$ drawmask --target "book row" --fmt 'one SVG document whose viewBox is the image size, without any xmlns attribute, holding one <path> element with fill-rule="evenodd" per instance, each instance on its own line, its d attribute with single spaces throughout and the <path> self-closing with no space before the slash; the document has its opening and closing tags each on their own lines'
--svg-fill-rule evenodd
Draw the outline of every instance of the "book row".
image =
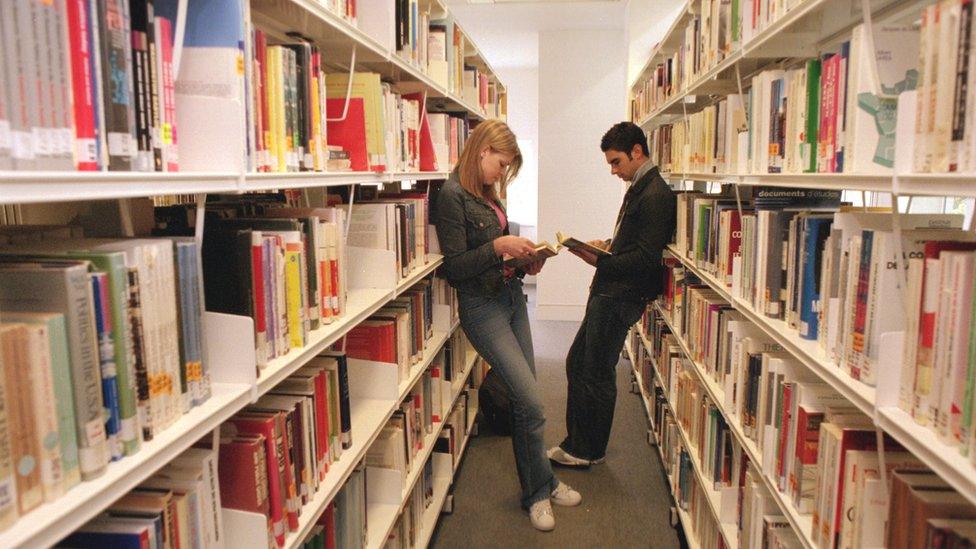
<svg viewBox="0 0 976 549">
<path fill-rule="evenodd" d="M 817 342 L 826 359 L 860 383 L 876 387 L 881 379 L 898 379 L 898 405 L 918 422 L 934 431 L 942 441 L 968 456 L 973 456 L 973 392 L 975 355 L 970 351 L 973 310 L 972 265 L 976 249 L 971 232 L 962 230 L 963 216 L 952 214 L 900 214 L 896 232 L 892 213 L 855 211 L 819 196 L 813 209 L 805 209 L 794 192 L 785 203 L 786 209 L 769 209 L 768 195 L 744 202 L 741 212 L 735 199 L 689 194 L 680 197 L 677 250 L 758 314 L 783 321 L 802 338 Z M 886 356 L 885 338 L 898 333 L 904 342 L 901 356 Z"/>
<path fill-rule="evenodd" d="M 448 171 L 467 133 L 467 114 L 426 113 L 426 93 L 398 93 L 376 73 L 357 73 L 351 85 L 349 72 L 326 73 L 330 60 L 311 38 L 292 32 L 281 34 L 256 27 L 246 6 L 229 1 L 213 7 L 199 1 L 187 2 L 185 34 L 174 32 L 179 3 L 174 0 L 60 0 L 42 3 L 19 0 L 5 4 L 0 38 L 5 47 L 0 63 L 3 86 L 0 92 L 0 170 L 95 171 L 162 171 L 226 169 L 271 172 L 308 171 Z M 428 55 L 427 39 L 434 43 L 430 63 L 438 77 L 491 116 L 504 116 L 504 93 L 488 74 L 463 62 L 466 40 L 451 18 L 425 23 L 424 55 Z M 355 3 L 344 1 L 331 7 L 354 19 Z M 211 30 L 213 20 L 221 20 L 219 32 Z"/>
<path fill-rule="evenodd" d="M 9 497 L 4 499 L 0 522 L 6 527 L 44 501 L 53 501 L 82 481 L 94 479 L 104 473 L 109 462 L 136 454 L 142 445 L 211 396 L 210 373 L 205 357 L 202 327 L 203 299 L 199 275 L 198 249 L 192 239 L 82 239 L 68 229 L 46 229 L 44 241 L 35 227 L 4 227 L 3 232 L 15 242 L 37 238 L 29 245 L 0 246 L 0 307 L 5 311 L 0 331 L 4 377 L 0 398 L 6 403 L 0 422 L 3 426 L 0 474 Z"/>
<path fill-rule="evenodd" d="M 901 173 L 973 172 L 976 146 L 976 119 L 969 115 L 975 70 L 970 70 L 972 42 L 971 8 L 963 2 L 947 0 L 923 9 L 920 29 L 912 26 L 879 26 L 870 34 L 866 25 L 855 26 L 849 39 L 831 51 L 793 66 L 762 71 L 743 84 L 751 84 L 744 95 L 731 94 L 678 122 L 653 129 L 650 138 L 655 157 L 664 171 L 712 174 L 823 173 L 891 174 L 896 168 Z M 939 88 L 951 93 L 934 93 Z"/>
<path fill-rule="evenodd" d="M 685 273 L 678 291 L 646 320 L 655 364 L 668 365 L 666 392 L 683 428 L 697 450 L 703 474 L 721 488 L 741 478 L 738 464 L 747 460 L 778 494 L 771 494 L 765 515 L 784 506 L 801 516 L 809 515 L 813 527 L 802 534 L 819 547 L 929 547 L 926 519 L 976 518 L 976 508 L 941 480 L 942 492 L 931 507 L 916 501 L 912 512 L 924 517 L 918 524 L 898 519 L 900 502 L 886 496 L 895 490 L 892 471 L 918 471 L 937 479 L 916 457 L 902 449 L 893 439 L 879 436 L 871 419 L 860 412 L 705 285 Z M 883 437 L 884 461 L 878 456 Z"/>
<path fill-rule="evenodd" d="M 421 8 L 417 0 L 394 0 L 396 26 L 395 47 L 398 54 L 418 67 L 439 85 L 457 95 L 469 104 L 476 105 L 490 118 L 505 117 L 506 109 L 504 90 L 492 79 L 491 75 L 477 67 L 466 63 L 466 52 L 472 45 L 450 14 L 443 18 L 431 18 L 429 9 Z"/>
<path fill-rule="evenodd" d="M 202 250 L 203 278 L 208 310 L 253 318 L 259 367 L 308 343 L 311 333 L 345 314 L 349 283 L 349 251 L 364 248 L 388 252 L 392 285 L 427 263 L 428 237 L 427 193 L 404 191 L 393 193 L 384 193 L 356 201 L 355 206 L 340 203 L 337 196 L 325 197 L 326 207 L 297 207 L 287 193 L 223 196 L 211 195 L 206 207 Z M 169 234 L 193 234 L 196 212 L 195 203 L 155 209 L 157 231 Z M 429 338 L 431 320 L 428 298 L 425 327 Z M 438 296 L 450 298 L 449 292 L 442 290 Z"/>
<path fill-rule="evenodd" d="M 633 121 L 641 120 L 688 87 L 733 54 L 741 50 L 757 35 L 795 8 L 806 3 L 802 0 L 690 0 L 678 20 L 685 24 L 670 30 L 680 39 L 674 51 L 663 52 L 664 59 L 652 67 L 643 79 L 635 84 L 631 104 Z"/>
<path fill-rule="evenodd" d="M 359 366 L 342 353 L 328 352 L 317 357 L 221 426 L 217 448 L 209 447 L 209 438 L 201 441 L 59 544 L 66 547 L 103 547 L 107 544 L 123 547 L 216 547 L 228 542 L 222 519 L 222 509 L 245 511 L 265 517 L 268 537 L 259 546 L 284 547 L 288 533 L 297 531 L 301 514 L 315 511 L 307 507 L 332 466 L 352 446 L 348 371 Z M 367 492 L 367 479 L 374 469 L 396 467 L 394 454 L 407 451 L 433 433 L 439 434 L 431 451 L 454 459 L 476 408 L 468 402 L 484 375 L 480 367 L 468 379 L 448 365 L 450 351 L 464 355 L 469 347 L 460 331 L 419 379 L 325 509 L 302 543 L 303 547 L 366 547 L 371 526 L 367 521 L 368 505 L 374 495 Z M 385 545 L 391 547 L 416 547 L 424 513 L 433 502 L 434 472 L 433 459 L 410 465 L 422 468 Z M 450 400 L 456 391 L 457 401 Z"/>
</svg>

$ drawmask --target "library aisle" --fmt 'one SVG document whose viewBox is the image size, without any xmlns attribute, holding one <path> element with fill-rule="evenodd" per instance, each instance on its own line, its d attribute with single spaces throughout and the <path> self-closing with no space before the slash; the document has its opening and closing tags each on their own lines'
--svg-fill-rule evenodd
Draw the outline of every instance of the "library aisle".
<svg viewBox="0 0 976 549">
<path fill-rule="evenodd" d="M 630 392 L 632 368 L 629 362 L 623 358 L 617 366 L 618 396 L 607 461 L 586 471 L 558 468 L 555 474 L 583 495 L 583 505 L 571 508 L 555 507 L 556 530 L 544 534 L 534 530 L 517 503 L 518 486 L 510 438 L 496 435 L 484 428 L 473 438 L 454 485 L 454 512 L 442 516 L 432 544 L 434 549 L 498 547 L 503 538 L 507 547 L 650 547 L 667 549 L 680 547 L 678 534 L 669 524 L 671 501 L 659 455 L 646 441 L 647 420 L 640 397 Z M 565 357 L 579 323 L 537 320 L 535 313 L 535 290 L 527 286 L 537 373 L 546 408 L 546 446 L 556 445 L 565 433 L 564 419 L 566 395 Z"/>
</svg>

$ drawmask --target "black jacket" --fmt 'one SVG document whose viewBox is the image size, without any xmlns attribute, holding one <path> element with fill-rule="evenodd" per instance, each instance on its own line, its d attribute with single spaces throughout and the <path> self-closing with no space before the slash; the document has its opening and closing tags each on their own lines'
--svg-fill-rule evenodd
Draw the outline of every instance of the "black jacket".
<svg viewBox="0 0 976 549">
<path fill-rule="evenodd" d="M 507 228 L 503 230 L 499 223 L 497 214 L 486 201 L 465 190 L 460 184 L 456 170 L 433 199 L 432 207 L 438 239 L 444 259 L 441 272 L 452 286 L 461 292 L 493 297 L 497 295 L 504 283 L 501 258 L 494 252 L 493 241 L 498 237 L 509 234 Z"/>
<path fill-rule="evenodd" d="M 676 197 L 659 173 L 658 168 L 654 167 L 630 187 L 623 200 L 626 205 L 618 232 L 611 244 L 611 255 L 599 258 L 590 293 L 635 301 L 647 301 L 655 298 L 663 290 L 663 276 L 662 255 L 665 248 L 671 241 L 676 227 Z"/>
</svg>

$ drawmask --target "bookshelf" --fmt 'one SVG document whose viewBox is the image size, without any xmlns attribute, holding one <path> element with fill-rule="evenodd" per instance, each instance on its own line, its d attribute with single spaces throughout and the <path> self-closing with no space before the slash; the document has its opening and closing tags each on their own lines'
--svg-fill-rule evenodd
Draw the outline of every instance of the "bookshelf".
<svg viewBox="0 0 976 549">
<path fill-rule="evenodd" d="M 636 100 L 631 115 L 678 168 L 661 176 L 674 184 L 688 182 L 726 185 L 745 188 L 758 186 L 890 194 L 892 204 L 898 204 L 897 197 L 976 198 L 976 174 L 962 170 L 958 173 L 914 173 L 910 154 L 906 170 L 901 162 L 908 151 L 897 150 L 894 173 L 745 173 L 755 169 L 749 153 L 735 157 L 723 156 L 712 164 L 716 173 L 707 173 L 712 152 L 704 153 L 715 131 L 705 109 L 718 104 L 728 95 L 747 93 L 760 71 L 798 67 L 797 60 L 815 58 L 851 38 L 856 26 L 870 21 L 876 34 L 883 25 L 916 23 L 929 2 L 921 0 L 888 0 L 865 2 L 842 0 L 804 0 L 776 3 L 780 11 L 759 29 L 743 35 L 731 49 L 711 55 L 709 47 L 716 48 L 716 38 L 704 37 L 696 44 L 704 61 L 697 68 L 687 59 L 675 61 L 675 66 L 685 63 L 684 71 L 675 69 L 670 83 L 654 92 L 647 80 L 654 77 L 658 65 L 680 54 L 689 54 L 686 27 L 697 18 L 702 22 L 702 36 L 708 33 L 706 22 L 709 16 L 707 1 L 689 0 L 654 49 L 630 86 L 629 99 Z M 804 339 L 783 320 L 770 318 L 736 295 L 728 285 L 671 245 L 668 254 L 678 259 L 686 272 L 694 275 L 752 324 L 867 417 L 878 431 L 889 435 L 970 502 L 976 504 L 976 471 L 971 460 L 900 408 L 898 402 L 901 375 L 884 375 L 875 388 L 853 378 L 826 353 L 818 342 Z M 807 549 L 815 546 L 811 534 L 812 516 L 798 513 L 790 497 L 777 490 L 776 483 L 761 467 L 763 457 L 756 443 L 744 435 L 743 424 L 726 409 L 724 391 L 701 364 L 692 361 L 687 342 L 672 330 L 684 357 L 691 363 L 691 370 L 725 419 L 732 433 L 752 463 L 758 466 L 764 484 L 802 543 Z M 884 333 L 879 347 L 884 364 L 902 364 L 903 332 Z M 637 325 L 635 343 L 650 349 L 650 343 Z M 902 237 L 898 223 L 893 224 L 897 239 Z M 755 110 L 744 98 L 743 111 Z M 672 319 L 657 307 L 666 324 Z M 644 380 L 640 372 L 634 371 L 639 383 Z M 784 91 L 794 102 L 797 94 Z M 735 131 L 723 134 L 735 140 Z M 843 168 L 852 171 L 850 159 Z M 862 61 L 859 71 L 869 71 Z M 675 128 L 659 128 L 675 122 Z M 784 163 L 782 170 L 796 169 Z M 896 218 L 905 207 L 893 212 Z M 889 305 L 899 308 L 900 300 Z M 749 141 L 753 157 L 756 150 Z M 733 144 L 726 152 L 737 150 Z"/>
<path fill-rule="evenodd" d="M 802 515 L 798 513 L 795 507 L 788 497 L 778 490 L 761 466 L 762 462 L 761 456 L 754 441 L 745 436 L 739 418 L 731 413 L 724 404 L 725 399 L 721 389 L 700 363 L 694 360 L 684 338 L 674 335 L 685 359 L 690 363 L 699 383 L 705 388 L 711 401 L 721 412 L 735 437 L 748 456 L 750 460 L 760 471 L 760 475 L 767 489 L 783 513 L 791 523 L 801 541 L 807 549 L 813 549 L 817 546 L 811 537 L 812 525 L 812 517 L 808 515 Z M 673 329 L 669 315 L 655 303 L 655 307 L 669 328 Z M 658 365 L 654 364 L 655 370 Z"/>
<path fill-rule="evenodd" d="M 258 372 L 253 345 L 253 323 L 249 318 L 205 312 L 206 358 L 212 373 L 212 396 L 157 434 L 135 454 L 109 464 L 105 473 L 93 480 L 80 483 L 59 498 L 25 514 L 0 535 L 0 547 L 49 547 L 85 524 L 201 439 L 217 434 L 221 425 L 344 337 L 348 332 L 440 267 L 443 258 L 432 252 L 425 263 L 403 277 L 393 275 L 394 255 L 368 254 L 361 265 L 353 253 L 349 259 L 349 271 L 360 282 L 349 285 L 344 314 L 308 334 L 307 344 L 271 361 Z M 70 216 L 75 203 L 171 195 L 242 194 L 248 192 L 364 185 L 377 186 L 446 179 L 451 174 L 441 162 L 440 171 L 342 171 L 269 173 L 248 171 L 246 132 L 228 138 L 233 168 L 221 160 L 212 165 L 186 162 L 191 171 L 155 172 L 0 171 L 0 206 L 48 205 L 43 213 Z M 474 121 L 496 117 L 497 111 L 480 107 L 478 97 L 464 94 L 460 83 L 454 91 L 420 66 L 401 57 L 390 42 L 376 38 L 388 31 L 393 36 L 393 19 L 388 29 L 376 27 L 374 13 L 387 8 L 392 15 L 393 1 L 360 0 L 359 23 L 351 23 L 315 0 L 254 0 L 242 2 L 244 20 L 279 39 L 294 30 L 317 44 L 331 73 L 353 70 L 377 72 L 398 94 L 421 93 L 428 111 L 463 115 Z M 300 547 L 323 511 L 341 488 L 406 394 L 414 386 L 459 325 L 436 325 L 423 357 L 403 380 L 369 364 L 350 373 L 352 444 L 330 468 L 327 476 L 302 511 L 299 530 L 287 536 L 286 548 Z M 424 516 L 424 537 L 429 542 L 454 477 L 453 463 L 432 451 L 441 426 L 437 426 L 402 492 L 397 484 L 399 501 L 388 521 L 368 518 L 378 540 L 386 538 L 427 460 L 435 461 L 435 500 Z M 473 65 L 488 73 L 501 105 L 506 89 L 479 49 L 470 43 L 459 63 Z M 254 547 L 255 539 L 246 537 L 249 528 L 234 529 L 233 512 L 224 511 L 226 546 Z M 225 145 L 215 129 L 206 128 L 199 133 L 217 148 Z M 450 11 L 437 0 L 430 0 L 424 8 L 447 18 Z M 469 378 L 477 358 L 473 352 L 467 356 L 464 379 Z M 452 402 L 456 402 L 464 388 L 464 380 L 452 387 Z M 244 126 L 243 101 L 237 111 Z M 384 274 L 377 279 L 376 268 L 381 267 Z"/>
<path fill-rule="evenodd" d="M 639 387 L 639 396 L 642 400 L 648 422 L 652 424 L 651 403 L 643 381 L 643 375 L 636 366 L 637 362 L 635 351 L 629 341 L 624 345 L 628 358 L 631 363 L 633 375 Z M 691 519 L 686 510 L 683 509 L 674 501 L 673 510 L 683 528 L 685 540 L 689 549 L 700 549 L 701 545 L 692 526 Z M 653 427 L 649 427 L 649 442 L 656 449 L 662 464 L 666 461 L 658 436 Z M 667 394 L 667 388 L 663 386 L 658 376 L 656 364 L 653 368 L 655 375 L 655 382 Z M 669 487 L 673 485 L 672 475 L 663 469 Z M 634 330 L 639 333 L 643 344 L 645 340 L 640 328 L 635 326 Z M 671 403 L 669 398 L 667 404 L 672 414 Z"/>
</svg>

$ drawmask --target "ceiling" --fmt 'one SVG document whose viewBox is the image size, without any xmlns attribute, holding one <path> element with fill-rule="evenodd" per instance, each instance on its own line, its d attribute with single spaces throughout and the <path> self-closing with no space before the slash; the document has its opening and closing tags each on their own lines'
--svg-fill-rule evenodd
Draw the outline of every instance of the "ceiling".
<svg viewBox="0 0 976 549">
<path fill-rule="evenodd" d="M 625 1 L 614 0 L 446 0 L 451 10 L 491 65 L 500 72 L 504 72 L 504 68 L 525 68 L 538 66 L 538 33 L 547 30 L 619 29 L 624 32 Z"/>
</svg>

